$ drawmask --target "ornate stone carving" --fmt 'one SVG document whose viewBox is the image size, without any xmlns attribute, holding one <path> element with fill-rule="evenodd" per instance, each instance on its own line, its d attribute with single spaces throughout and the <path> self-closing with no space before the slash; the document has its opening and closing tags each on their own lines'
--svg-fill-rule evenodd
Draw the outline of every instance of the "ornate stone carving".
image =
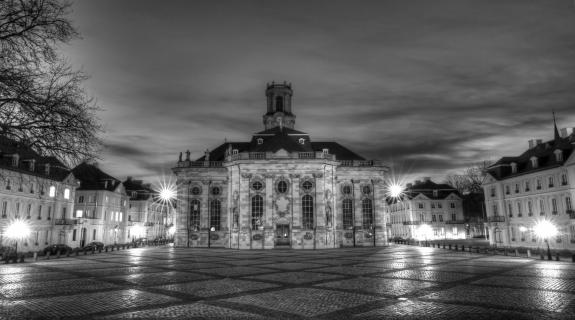
<svg viewBox="0 0 575 320">
<path fill-rule="evenodd" d="M 253 175 L 249 173 L 242 173 L 241 176 L 242 178 L 247 179 L 251 179 Z"/>
<path fill-rule="evenodd" d="M 266 173 L 268 174 L 263 174 L 263 177 L 266 179 L 270 178 L 272 179 L 276 176 L 273 174 Z"/>
<path fill-rule="evenodd" d="M 293 179 L 296 178 L 300 178 L 301 176 L 301 174 L 289 174 L 289 177 Z"/>
<path fill-rule="evenodd" d="M 319 172 L 321 173 L 312 173 L 312 176 L 315 178 L 321 178 L 323 177 L 323 173 Z"/>
<path fill-rule="evenodd" d="M 201 183 L 205 185 L 211 184 L 211 181 L 209 180 L 202 180 Z"/>
</svg>

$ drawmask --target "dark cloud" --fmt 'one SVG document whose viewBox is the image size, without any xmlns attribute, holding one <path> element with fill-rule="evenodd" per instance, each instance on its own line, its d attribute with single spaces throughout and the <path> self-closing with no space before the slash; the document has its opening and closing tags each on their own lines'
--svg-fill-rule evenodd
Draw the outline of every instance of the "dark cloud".
<svg viewBox="0 0 575 320">
<path fill-rule="evenodd" d="M 273 80 L 293 82 L 297 129 L 309 132 L 314 140 L 336 140 L 367 157 L 391 161 L 409 170 L 409 174 L 440 178 L 480 160 L 521 153 L 532 138 L 550 139 L 552 135 L 551 109 L 556 111 L 560 127 L 575 127 L 575 79 L 575 9 L 572 1 L 506 0 L 370 1 L 292 1 L 288 2 L 262 1 L 101 1 L 75 1 L 73 18 L 84 38 L 63 49 L 67 55 L 92 76 L 86 87 L 106 109 L 100 115 L 107 129 L 103 166 L 117 176 L 149 176 L 168 172 L 179 152 L 189 149 L 198 158 L 206 148 L 214 148 L 225 140 L 245 141 L 262 128 L 261 116 L 265 110 L 264 84 Z"/>
</svg>

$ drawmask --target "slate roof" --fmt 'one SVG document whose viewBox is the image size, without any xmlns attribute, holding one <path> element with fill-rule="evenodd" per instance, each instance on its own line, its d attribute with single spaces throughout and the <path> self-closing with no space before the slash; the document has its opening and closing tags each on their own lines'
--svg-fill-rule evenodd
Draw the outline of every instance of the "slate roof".
<svg viewBox="0 0 575 320">
<path fill-rule="evenodd" d="M 151 197 L 157 193 L 151 188 L 149 184 L 143 183 L 143 180 L 136 180 L 129 177 L 123 183 L 124 187 L 127 193 L 131 200 L 147 200 Z M 135 195 L 132 194 L 135 192 Z"/>
<path fill-rule="evenodd" d="M 231 149 L 237 149 L 239 153 L 244 152 L 276 152 L 281 149 L 291 152 L 321 152 L 325 148 L 329 149 L 329 154 L 335 155 L 337 160 L 365 160 L 365 159 L 347 148 L 336 142 L 311 142 L 310 136 L 306 133 L 288 128 L 275 127 L 271 129 L 265 130 L 254 134 L 250 142 L 227 142 L 210 151 L 209 156 L 210 161 L 225 161 L 225 154 L 231 144 Z M 195 160 L 198 161 L 205 161 L 205 155 Z M 263 143 L 258 145 L 258 139 L 263 139 Z M 305 141 L 303 145 L 298 140 L 303 138 Z"/>
<path fill-rule="evenodd" d="M 0 136 L 0 167 L 10 170 L 36 176 L 47 178 L 58 181 L 63 181 L 72 171 L 56 158 L 52 156 L 46 157 L 42 156 L 32 149 L 21 143 L 6 137 Z M 19 154 L 19 160 L 17 166 L 12 166 L 12 154 Z M 29 170 L 29 162 L 31 159 L 35 160 L 34 171 Z M 50 165 L 49 175 L 45 175 L 45 163 Z"/>
<path fill-rule="evenodd" d="M 552 168 L 562 166 L 572 153 L 575 148 L 575 134 L 573 133 L 565 138 L 557 137 L 552 140 L 539 144 L 532 148 L 527 150 L 520 155 L 515 157 L 503 157 L 486 169 L 495 179 L 499 180 Z M 561 161 L 557 161 L 554 152 L 556 150 L 562 150 L 563 156 Z M 538 158 L 538 166 L 534 168 L 530 159 L 534 156 Z M 517 164 L 517 172 L 513 174 L 510 164 L 514 162 Z"/>
<path fill-rule="evenodd" d="M 79 165 L 75 167 L 72 171 L 74 175 L 80 182 L 80 187 L 76 190 L 102 190 L 113 191 L 117 188 L 121 181 L 109 175 L 98 168 L 97 166 L 84 162 Z"/>
</svg>

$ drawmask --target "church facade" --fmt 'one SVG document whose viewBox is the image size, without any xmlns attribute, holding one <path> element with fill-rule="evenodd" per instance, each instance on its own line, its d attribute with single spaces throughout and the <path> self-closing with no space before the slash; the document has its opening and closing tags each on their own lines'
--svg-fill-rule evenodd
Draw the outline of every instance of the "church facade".
<svg viewBox="0 0 575 320">
<path fill-rule="evenodd" d="M 266 90 L 267 108 L 263 118 L 264 130 L 254 134 L 250 142 L 226 142 L 195 160 L 191 160 L 189 150 L 183 160 L 181 153 L 176 166 L 172 169 L 177 178 L 178 206 L 176 224 L 175 245 L 181 247 L 220 247 L 242 249 L 269 249 L 278 248 L 315 249 L 354 246 L 381 246 L 387 243 L 387 237 L 384 218 L 385 178 L 389 168 L 379 161 L 367 160 L 336 142 L 313 142 L 308 134 L 294 129 L 296 116 L 292 111 L 292 86 L 284 82 L 268 84 Z"/>
</svg>

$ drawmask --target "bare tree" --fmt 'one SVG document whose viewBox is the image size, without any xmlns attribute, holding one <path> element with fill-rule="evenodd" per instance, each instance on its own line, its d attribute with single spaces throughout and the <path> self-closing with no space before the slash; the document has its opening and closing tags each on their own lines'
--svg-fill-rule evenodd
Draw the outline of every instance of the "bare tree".
<svg viewBox="0 0 575 320">
<path fill-rule="evenodd" d="M 67 61 L 57 54 L 57 46 L 79 36 L 77 32 L 66 17 L 70 9 L 70 3 L 62 3 L 56 0 L 0 0 L 0 135 L 10 138 L 26 145 L 46 156 L 54 156 L 71 166 L 84 159 L 94 157 L 99 147 L 98 134 L 102 131 L 96 115 L 98 107 L 81 86 L 86 77 L 82 72 L 73 70 Z"/>
<path fill-rule="evenodd" d="M 483 189 L 481 186 L 486 173 L 486 169 L 490 164 L 489 162 L 485 161 L 480 163 L 475 164 L 467 168 L 460 174 L 453 174 L 446 177 L 445 183 L 453 187 L 458 190 L 461 194 L 478 193 L 483 193 Z"/>
</svg>

